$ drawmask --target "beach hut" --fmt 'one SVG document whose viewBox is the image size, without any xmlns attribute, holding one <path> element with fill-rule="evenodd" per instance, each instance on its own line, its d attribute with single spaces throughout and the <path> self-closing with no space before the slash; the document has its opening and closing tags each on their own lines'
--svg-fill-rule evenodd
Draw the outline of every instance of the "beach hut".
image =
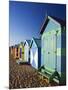
<svg viewBox="0 0 68 90">
<path fill-rule="evenodd" d="M 24 61 L 30 63 L 30 40 L 25 40 L 24 45 Z"/>
<path fill-rule="evenodd" d="M 50 83 L 53 79 L 54 80 L 60 84 L 66 84 L 66 22 L 58 18 L 51 16 L 47 16 L 42 26 L 41 30 L 40 34 L 41 32 L 41 67 L 40 69 L 43 74 L 45 73 L 48 78 L 49 76 Z"/>
<path fill-rule="evenodd" d="M 13 46 L 11 46 L 10 49 L 10 53 L 12 56 L 13 52 Z"/>
<path fill-rule="evenodd" d="M 11 45 L 10 50 L 11 56 L 13 53 L 13 45 L 12 47 Z"/>
<path fill-rule="evenodd" d="M 38 69 L 40 67 L 41 63 L 41 39 L 33 38 L 32 37 L 30 48 L 30 63 L 34 68 Z"/>
<path fill-rule="evenodd" d="M 15 59 L 19 59 L 19 45 L 15 45 L 13 51 L 13 55 Z"/>
<path fill-rule="evenodd" d="M 15 52 L 15 46 L 10 46 L 9 53 L 12 58 L 14 58 Z"/>
<path fill-rule="evenodd" d="M 9 59 L 13 59 L 13 46 L 10 46 L 9 49 Z"/>
<path fill-rule="evenodd" d="M 22 41 L 19 45 L 19 59 L 23 61 L 24 61 L 24 43 Z"/>
</svg>

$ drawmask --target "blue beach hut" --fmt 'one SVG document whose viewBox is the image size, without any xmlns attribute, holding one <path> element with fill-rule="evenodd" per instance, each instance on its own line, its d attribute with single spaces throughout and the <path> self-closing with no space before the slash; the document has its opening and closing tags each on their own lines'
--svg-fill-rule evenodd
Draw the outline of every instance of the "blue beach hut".
<svg viewBox="0 0 68 90">
<path fill-rule="evenodd" d="M 34 68 L 38 69 L 40 67 L 41 63 L 41 40 L 36 38 L 32 38 L 30 48 L 30 63 Z"/>
</svg>

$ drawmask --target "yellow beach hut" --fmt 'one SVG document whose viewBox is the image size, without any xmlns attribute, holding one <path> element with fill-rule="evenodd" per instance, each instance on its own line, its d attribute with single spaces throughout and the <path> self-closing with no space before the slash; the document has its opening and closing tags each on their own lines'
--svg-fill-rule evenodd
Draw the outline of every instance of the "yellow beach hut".
<svg viewBox="0 0 68 90">
<path fill-rule="evenodd" d="M 24 43 L 22 41 L 19 46 L 19 59 L 23 61 L 24 61 Z"/>
</svg>

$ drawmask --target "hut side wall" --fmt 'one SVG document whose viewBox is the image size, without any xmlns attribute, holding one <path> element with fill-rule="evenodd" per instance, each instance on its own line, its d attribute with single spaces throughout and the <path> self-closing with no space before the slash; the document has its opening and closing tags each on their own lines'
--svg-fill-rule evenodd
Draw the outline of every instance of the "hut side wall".
<svg viewBox="0 0 68 90">
<path fill-rule="evenodd" d="M 62 26 L 61 41 L 61 49 L 62 47 L 61 52 L 61 74 L 62 72 L 61 77 L 61 83 L 66 85 L 66 31 L 65 27 Z"/>
</svg>

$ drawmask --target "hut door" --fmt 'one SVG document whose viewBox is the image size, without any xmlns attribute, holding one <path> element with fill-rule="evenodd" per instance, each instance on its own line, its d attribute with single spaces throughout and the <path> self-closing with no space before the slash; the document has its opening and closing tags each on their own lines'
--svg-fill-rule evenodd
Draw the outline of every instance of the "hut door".
<svg viewBox="0 0 68 90">
<path fill-rule="evenodd" d="M 49 48 L 49 54 L 50 66 L 49 66 L 51 70 L 51 71 L 55 71 L 56 58 L 56 38 L 55 34 L 51 33 L 49 36 L 50 40 L 48 41 L 50 41 Z"/>
<path fill-rule="evenodd" d="M 49 57 L 48 53 L 49 47 L 49 39 L 48 41 L 49 37 L 47 32 L 46 35 L 47 36 L 45 36 L 43 45 L 44 49 L 43 52 L 44 50 L 43 55 L 43 57 L 45 68 L 48 68 L 49 66 Z"/>
<path fill-rule="evenodd" d="M 48 69 L 50 71 L 55 71 L 56 59 L 56 38 L 55 34 L 51 33 L 46 33 L 46 37 L 45 40 L 46 38 L 45 51 L 45 65 L 46 69 Z"/>
<path fill-rule="evenodd" d="M 45 61 L 45 65 L 47 70 L 50 70 L 52 67 L 52 59 L 53 61 L 52 56 L 51 52 L 52 54 L 52 49 L 51 44 L 54 42 L 51 40 L 51 36 L 50 33 L 46 33 L 46 40 L 45 49 L 46 47 L 45 52 L 45 58 L 46 56 Z"/>
<path fill-rule="evenodd" d="M 29 58 L 29 46 L 27 45 L 25 45 L 25 61 L 28 62 Z"/>
<path fill-rule="evenodd" d="M 22 48 L 20 48 L 20 58 L 22 58 Z"/>
<path fill-rule="evenodd" d="M 37 62 L 36 53 L 36 49 L 35 48 L 31 49 L 33 50 L 33 57 L 32 66 L 36 68 L 36 60 Z"/>
</svg>

